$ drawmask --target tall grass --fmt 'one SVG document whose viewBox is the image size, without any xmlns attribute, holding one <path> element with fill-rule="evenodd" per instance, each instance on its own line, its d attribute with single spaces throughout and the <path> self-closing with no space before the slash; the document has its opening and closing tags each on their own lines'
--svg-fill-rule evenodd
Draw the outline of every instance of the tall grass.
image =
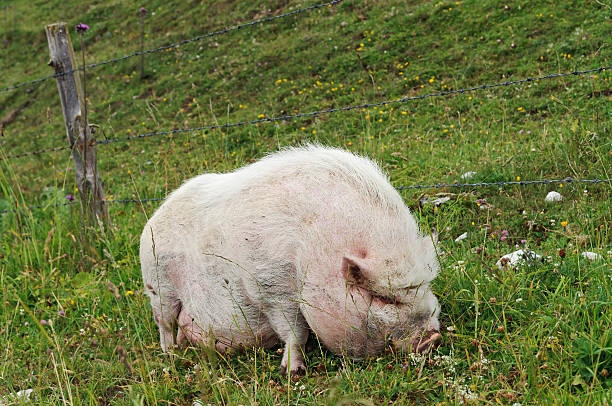
<svg viewBox="0 0 612 406">
<path fill-rule="evenodd" d="M 386 353 L 359 362 L 331 354 L 312 336 L 306 347 L 307 376 L 296 382 L 279 374 L 282 353 L 253 349 L 227 356 L 192 347 L 162 354 L 147 298 L 142 289 L 138 255 L 138 237 L 157 204 L 114 204 L 109 208 L 113 226 L 104 230 L 83 222 L 80 205 L 65 204 L 74 190 L 70 158 L 60 152 L 15 160 L 0 160 L 0 211 L 0 253 L 0 397 L 32 387 L 34 404 L 189 404 L 198 399 L 204 404 L 609 404 L 612 367 L 610 241 L 610 184 L 572 184 L 405 191 L 400 192 L 424 230 L 438 230 L 443 271 L 432 286 L 440 299 L 445 327 L 442 347 L 425 356 Z M 413 95 L 556 72 L 610 65 L 608 8 L 599 2 L 466 2 L 348 2 L 325 10 L 146 57 L 148 76 L 136 81 L 138 59 L 88 72 L 89 117 L 99 127 L 98 138 L 253 119 Z M 459 182 L 465 172 L 476 171 L 473 181 L 523 180 L 566 177 L 611 178 L 610 71 L 598 75 L 560 79 L 303 120 L 153 138 L 98 147 L 99 168 L 108 198 L 162 197 L 196 173 L 231 171 L 283 146 L 312 142 L 339 146 L 377 159 L 396 185 Z M 111 7 L 70 0 L 61 8 L 57 2 L 38 4 L 20 1 L 0 10 L 0 21 L 11 20 L 0 28 L 0 68 L 7 84 L 47 74 L 44 23 L 66 19 L 70 27 L 81 21 L 93 27 L 84 37 L 90 62 L 134 51 L 140 34 L 136 7 L 120 0 Z M 146 44 L 154 46 L 297 6 L 272 2 L 195 3 L 150 1 Z M 1 157 L 66 143 L 56 89 L 51 81 L 28 91 L 0 93 L 1 116 L 29 103 L 6 127 L 0 142 Z M 520 248 L 533 250 L 547 259 L 542 262 L 499 271 L 495 263 L 504 254 Z M 440 207 L 418 203 L 424 197 L 451 197 Z M 543 197 L 552 189 L 564 195 L 561 203 L 546 204 Z M 591 263 L 580 255 L 587 250 L 603 257 Z M 457 243 L 454 239 L 466 231 L 469 238 Z M 44 208 L 27 210 L 27 204 Z"/>
</svg>

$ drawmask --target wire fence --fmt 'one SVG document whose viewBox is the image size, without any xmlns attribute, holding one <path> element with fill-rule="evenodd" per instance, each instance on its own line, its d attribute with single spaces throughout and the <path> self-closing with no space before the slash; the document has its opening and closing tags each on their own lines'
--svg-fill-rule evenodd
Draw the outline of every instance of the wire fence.
<svg viewBox="0 0 612 406">
<path fill-rule="evenodd" d="M 193 128 L 179 129 L 144 133 L 118 138 L 95 141 L 95 145 L 105 145 L 122 142 L 130 142 L 136 140 L 165 135 L 171 135 L 209 130 L 233 128 L 248 125 L 255 125 L 315 117 L 323 115 L 371 108 L 426 99 L 427 98 L 449 96 L 493 88 L 517 85 L 549 79 L 582 75 L 599 72 L 604 72 L 612 67 L 608 66 L 591 69 L 553 74 L 481 85 L 473 87 L 430 93 L 391 100 L 318 110 L 305 113 L 301 113 L 222 124 L 210 125 Z M 66 75 L 86 68 L 90 69 L 105 65 L 117 63 L 136 56 L 145 55 L 175 48 L 208 38 L 264 23 L 299 14 L 324 7 L 331 7 L 342 2 L 344 0 L 334 0 L 328 2 L 301 8 L 275 16 L 262 18 L 246 23 L 214 31 L 178 42 L 143 51 L 139 51 L 119 57 L 99 62 L 45 77 L 20 83 L 0 89 L 0 93 L 26 86 L 40 83 L 46 80 Z M 510 181 L 467 183 L 440 184 L 399 186 L 395 189 L 400 191 L 404 190 L 440 188 L 457 188 L 502 187 L 514 185 L 519 186 L 538 184 L 568 183 L 611 183 L 612 179 L 584 179 L 567 178 L 563 179 L 548 179 L 525 181 Z M 67 145 L 32 151 L 0 158 L 7 159 L 18 158 L 71 149 L 72 147 Z M 13 209 L 4 209 L 0 213 L 5 213 L 25 209 L 32 210 L 71 205 L 79 203 L 78 201 L 69 201 L 59 204 L 17 207 Z M 114 204 L 144 203 L 161 201 L 166 198 L 157 198 L 135 199 L 107 199 L 105 203 Z"/>
<path fill-rule="evenodd" d="M 538 184 L 586 183 L 591 183 L 593 184 L 605 182 L 611 183 L 612 179 L 584 179 L 566 178 L 564 179 L 536 180 L 526 181 L 510 181 L 488 182 L 453 184 L 418 185 L 406 186 L 398 186 L 396 190 L 422 189 L 435 188 L 474 188 L 488 186 L 495 186 L 502 187 L 512 185 L 518 185 L 520 186 Z"/>
<path fill-rule="evenodd" d="M 175 48 L 211 37 L 220 35 L 245 28 L 280 19 L 325 7 L 330 7 L 340 3 L 345 0 L 334 0 L 332 1 L 294 10 L 280 15 L 258 19 L 247 23 L 237 25 L 214 31 L 188 39 L 147 50 L 134 52 L 120 57 L 114 58 L 96 63 L 85 65 L 85 69 L 92 69 L 97 67 L 120 62 L 136 56 L 152 54 L 158 52 Z M 67 70 L 63 72 L 33 80 L 20 83 L 3 88 L 0 88 L 0 93 L 10 91 L 18 88 L 43 82 L 47 80 L 67 75 L 77 71 L 82 71 L 83 67 Z"/>
<path fill-rule="evenodd" d="M 508 181 L 490 182 L 468 183 L 444 184 L 436 184 L 424 185 L 420 184 L 407 186 L 399 186 L 394 188 L 399 191 L 406 190 L 422 189 L 461 188 L 474 188 L 496 186 L 500 188 L 507 186 L 522 186 L 538 184 L 558 184 L 585 183 L 589 184 L 606 183 L 612 183 L 612 179 L 588 179 L 567 178 L 563 179 L 551 179 L 520 181 Z M 103 200 L 107 203 L 114 204 L 145 203 L 156 202 L 165 200 L 165 196 L 161 198 L 155 198 L 135 199 L 131 198 L 119 199 L 113 199 Z M 80 203 L 76 199 L 60 204 L 26 206 L 14 209 L 7 209 L 0 211 L 0 214 L 16 211 L 20 209 L 29 209 L 27 210 L 41 209 L 49 207 L 58 207 L 74 205 Z"/>
<path fill-rule="evenodd" d="M 45 153 L 59 151 L 72 149 L 71 148 L 70 146 L 58 146 L 40 150 L 27 152 L 19 154 L 12 155 L 4 157 L 0 156 L 0 160 L 7 159 L 17 158 L 21 158 L 29 156 L 37 155 Z"/>
<path fill-rule="evenodd" d="M 492 84 L 487 84 L 476 87 L 425 94 L 424 95 L 407 97 L 393 100 L 327 109 L 304 113 L 267 118 L 223 124 L 205 126 L 187 129 L 179 129 L 141 134 L 120 138 L 97 141 L 96 144 L 100 145 L 151 137 L 162 135 L 166 135 L 207 130 L 231 128 L 247 125 L 253 125 L 263 123 L 285 121 L 307 117 L 312 117 L 339 112 L 347 112 L 352 110 L 379 107 L 391 104 L 395 104 L 435 97 L 459 94 L 503 86 L 507 86 L 536 81 L 554 78 L 578 75 L 604 71 L 612 68 L 608 66 L 588 70 L 571 72 L 559 74 L 553 74 L 537 77 L 530 77 L 523 79 Z"/>
<path fill-rule="evenodd" d="M 165 135 L 170 135 L 208 130 L 233 128 L 241 126 L 275 122 L 286 121 L 308 117 L 313 117 L 340 112 L 347 112 L 352 110 L 373 108 L 393 104 L 404 103 L 428 98 L 455 95 L 460 94 L 498 87 L 515 85 L 549 79 L 572 76 L 576 76 L 598 72 L 604 72 L 612 68 L 612 66 L 607 66 L 586 70 L 546 75 L 535 77 L 529 77 L 522 79 L 482 85 L 474 87 L 426 94 L 379 102 L 348 106 L 337 108 L 319 110 L 311 112 L 288 115 L 222 124 L 212 125 L 183 129 L 178 129 L 138 134 L 119 138 L 99 140 L 94 143 L 97 145 L 105 145 L 114 143 L 131 141 L 141 139 Z M 18 158 L 55 151 L 71 149 L 70 145 L 69 146 L 56 147 L 5 157 L 8 158 Z"/>
</svg>

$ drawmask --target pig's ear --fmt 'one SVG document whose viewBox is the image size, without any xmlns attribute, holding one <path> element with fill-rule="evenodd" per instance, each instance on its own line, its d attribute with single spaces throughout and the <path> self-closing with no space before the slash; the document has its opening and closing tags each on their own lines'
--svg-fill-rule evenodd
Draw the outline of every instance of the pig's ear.
<svg viewBox="0 0 612 406">
<path fill-rule="evenodd" d="M 361 287 L 365 287 L 368 285 L 367 272 L 367 265 L 361 260 L 357 258 L 348 256 L 344 256 L 342 262 L 342 272 L 345 277 L 347 284 L 352 285 L 356 285 Z"/>
</svg>

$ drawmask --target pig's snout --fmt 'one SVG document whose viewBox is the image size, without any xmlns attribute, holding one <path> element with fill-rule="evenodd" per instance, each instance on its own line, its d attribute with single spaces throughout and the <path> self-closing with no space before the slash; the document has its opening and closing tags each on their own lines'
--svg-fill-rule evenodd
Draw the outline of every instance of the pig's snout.
<svg viewBox="0 0 612 406">
<path fill-rule="evenodd" d="M 436 348 L 440 345 L 442 340 L 442 336 L 439 331 L 435 330 L 430 330 L 424 334 L 417 337 L 412 340 L 412 351 L 420 353 L 425 353 L 432 349 Z"/>
<path fill-rule="evenodd" d="M 431 330 L 418 335 L 411 340 L 398 340 L 393 342 L 395 349 L 401 352 L 412 352 L 425 353 L 439 346 L 442 340 L 442 336 L 440 332 L 436 330 Z"/>
</svg>

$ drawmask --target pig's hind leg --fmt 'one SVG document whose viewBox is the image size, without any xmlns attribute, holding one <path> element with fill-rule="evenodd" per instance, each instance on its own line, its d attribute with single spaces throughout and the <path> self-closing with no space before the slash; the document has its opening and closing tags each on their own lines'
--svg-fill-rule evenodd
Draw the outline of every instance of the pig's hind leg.
<svg viewBox="0 0 612 406">
<path fill-rule="evenodd" d="M 178 315 L 181 308 L 181 302 L 177 299 L 167 294 L 164 296 L 163 290 L 158 297 L 152 297 L 151 302 L 154 319 L 159 328 L 160 334 L 160 344 L 163 351 L 165 352 L 172 346 L 176 344 L 175 334 L 174 332 Z"/>
<path fill-rule="evenodd" d="M 154 318 L 160 332 L 160 344 L 163 351 L 165 352 L 172 346 L 176 344 L 175 329 L 178 316 L 182 306 L 179 298 L 173 285 L 166 275 L 170 268 L 178 266 L 176 263 L 171 263 L 163 267 L 157 267 L 157 271 L 150 280 L 145 280 L 145 290 L 150 299 Z"/>
</svg>

